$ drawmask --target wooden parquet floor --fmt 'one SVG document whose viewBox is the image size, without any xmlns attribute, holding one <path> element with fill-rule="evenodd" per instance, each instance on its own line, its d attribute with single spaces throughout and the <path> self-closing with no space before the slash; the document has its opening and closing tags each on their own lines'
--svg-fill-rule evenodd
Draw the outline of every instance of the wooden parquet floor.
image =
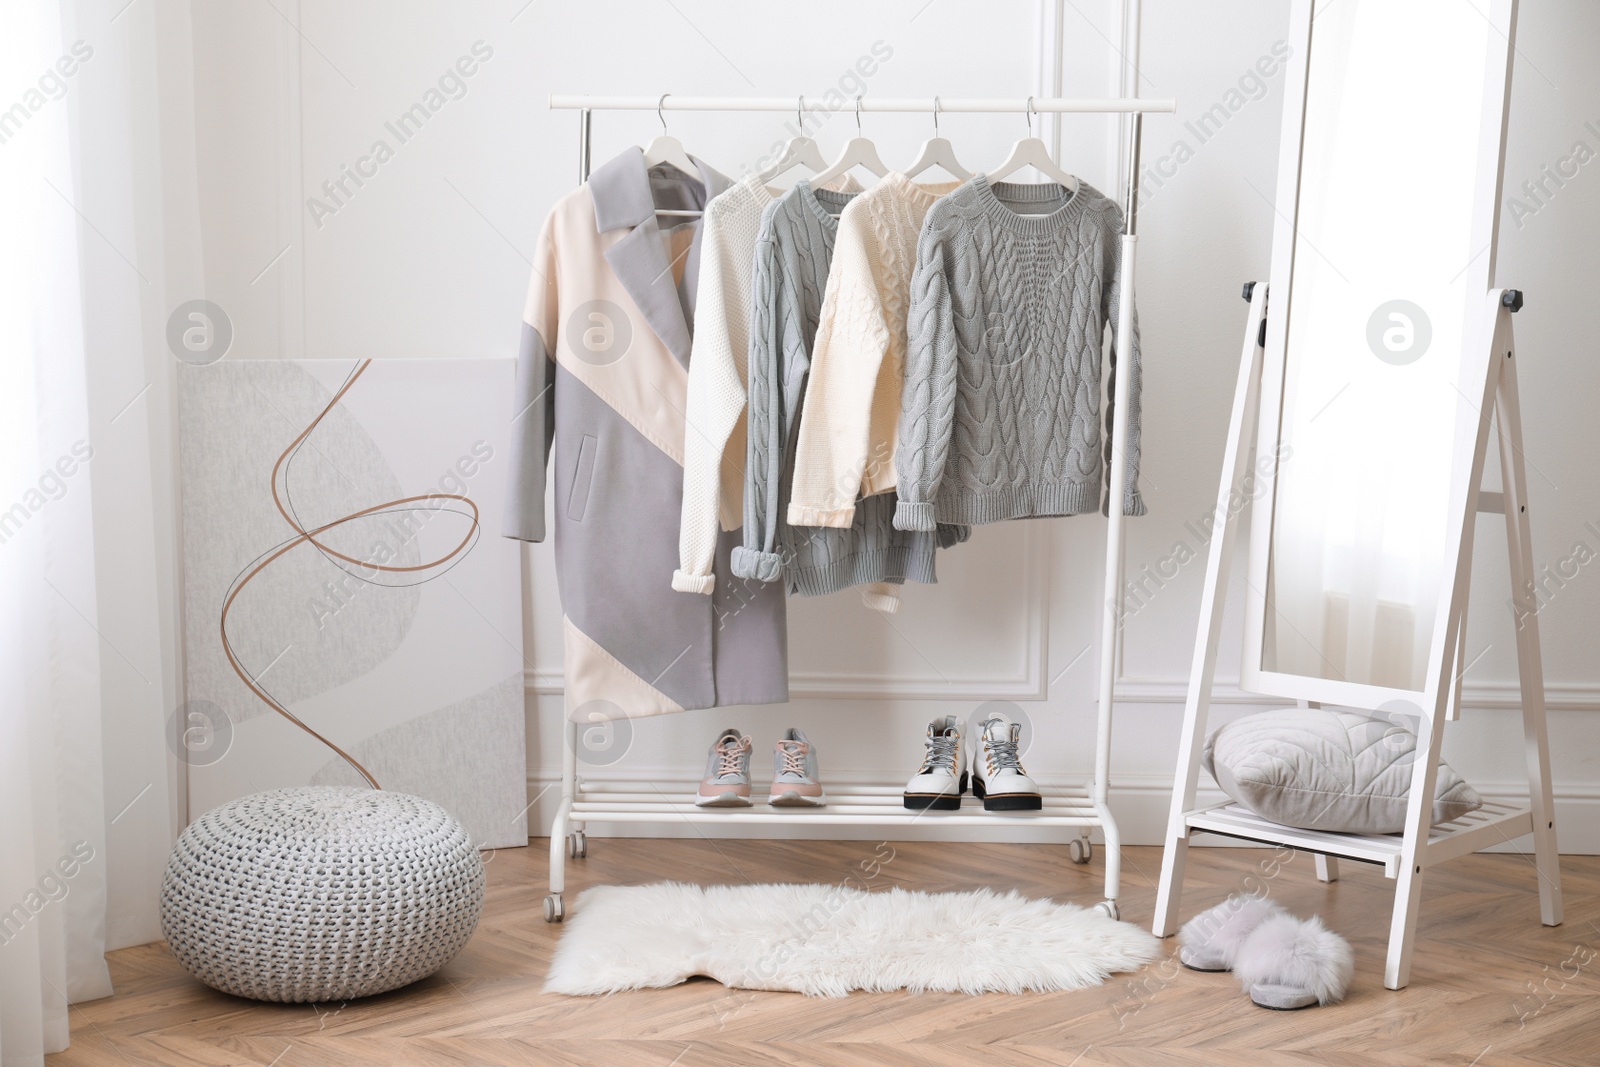
<svg viewBox="0 0 1600 1067">
<path fill-rule="evenodd" d="M 1184 916 L 1265 881 L 1273 897 L 1296 914 L 1320 913 L 1357 950 L 1358 972 L 1351 997 L 1341 1005 L 1282 1014 L 1253 1007 L 1228 975 L 1192 973 L 1176 965 L 1171 939 L 1157 963 L 1098 988 L 1046 995 L 860 994 L 834 1000 L 732 990 L 705 979 L 675 987 L 590 999 L 544 995 L 540 985 L 561 930 L 541 920 L 548 851 L 539 843 L 492 856 L 486 916 L 467 948 L 439 974 L 401 991 L 347 1004 L 267 1005 L 218 994 L 190 979 L 160 943 L 111 955 L 116 996 L 74 1007 L 72 1049 L 48 1061 L 60 1067 L 221 1067 L 359 1067 L 400 1064 L 673 1067 L 936 1067 L 1150 1065 L 1154 1067 L 1304 1067 L 1600 1065 L 1600 857 L 1564 857 L 1566 923 L 1554 929 L 1538 925 L 1534 867 L 1519 855 L 1477 855 L 1444 865 L 1429 875 L 1411 986 L 1392 993 L 1381 982 L 1392 886 L 1376 868 L 1346 863 L 1336 884 L 1318 884 L 1309 855 L 1280 863 L 1265 849 L 1192 850 Z M 1087 868 L 1068 864 L 1063 848 L 1030 845 L 856 842 L 591 840 L 590 858 L 569 864 L 569 897 L 587 885 L 679 879 L 703 882 L 844 881 L 936 891 L 991 885 L 1088 905 L 1100 900 L 1101 854 Z M 1161 851 L 1145 847 L 1125 850 L 1124 918 L 1149 924 Z"/>
</svg>

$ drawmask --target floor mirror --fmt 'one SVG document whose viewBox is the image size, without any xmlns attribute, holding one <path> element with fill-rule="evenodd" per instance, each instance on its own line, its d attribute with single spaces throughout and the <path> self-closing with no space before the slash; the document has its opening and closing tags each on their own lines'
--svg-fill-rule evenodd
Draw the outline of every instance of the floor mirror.
<svg viewBox="0 0 1600 1067">
<path fill-rule="evenodd" d="M 1496 239 L 1516 13 L 1514 0 L 1294 0 L 1269 284 L 1246 286 L 1250 304 L 1209 559 L 1154 925 L 1157 936 L 1171 935 L 1182 920 L 1181 890 L 1187 846 L 1197 834 L 1287 845 L 1316 855 L 1318 877 L 1333 881 L 1341 859 L 1379 864 L 1396 887 L 1384 983 L 1395 990 L 1408 983 L 1424 875 L 1428 866 L 1493 845 L 1532 837 L 1540 921 L 1556 926 L 1561 905 L 1538 633 L 1512 325 L 1523 294 L 1495 287 Z M 1196 805 L 1233 544 L 1249 525 L 1240 688 L 1308 709 L 1331 706 L 1361 710 L 1403 725 L 1417 736 L 1402 834 L 1339 833 L 1280 825 L 1232 801 Z M 1474 533 L 1481 516 L 1503 515 L 1516 610 L 1505 615 L 1516 637 L 1530 799 L 1523 804 L 1494 802 L 1451 822 L 1434 823 L 1432 806 L 1443 732 L 1458 712 Z M 1498 451 L 1499 489 L 1482 487 L 1489 447 Z M 1254 479 L 1246 518 L 1236 506 L 1247 473 Z"/>
</svg>

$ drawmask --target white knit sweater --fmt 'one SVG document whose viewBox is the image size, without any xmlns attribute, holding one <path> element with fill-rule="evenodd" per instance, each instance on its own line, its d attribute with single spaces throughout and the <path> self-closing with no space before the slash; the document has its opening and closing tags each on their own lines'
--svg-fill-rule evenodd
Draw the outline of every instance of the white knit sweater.
<svg viewBox="0 0 1600 1067">
<path fill-rule="evenodd" d="M 891 172 L 878 184 L 852 201 L 842 213 L 813 353 L 795 460 L 792 493 L 787 517 L 790 525 L 847 528 L 853 523 L 856 499 L 891 491 L 896 486 L 895 453 L 907 341 L 907 317 L 917 241 L 924 218 L 937 199 L 962 183 L 915 184 L 900 172 Z"/>
<path fill-rule="evenodd" d="M 700 271 L 687 386 L 683 498 L 680 525 L 680 565 L 671 578 L 674 590 L 710 594 L 715 586 L 714 566 L 719 530 L 735 530 L 742 524 L 747 392 L 747 362 L 755 247 L 764 208 L 782 192 L 768 187 L 752 173 L 710 201 L 704 212 Z M 829 186 L 848 191 L 859 188 L 859 182 L 847 175 Z"/>
</svg>

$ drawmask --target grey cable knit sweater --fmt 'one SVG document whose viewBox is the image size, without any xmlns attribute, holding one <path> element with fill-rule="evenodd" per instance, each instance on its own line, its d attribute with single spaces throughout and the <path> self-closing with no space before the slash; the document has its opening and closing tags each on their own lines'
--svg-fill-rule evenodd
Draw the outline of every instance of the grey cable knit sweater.
<svg viewBox="0 0 1600 1067">
<path fill-rule="evenodd" d="M 933 530 L 936 523 L 982 524 L 1020 517 L 1078 514 L 1101 508 L 1101 485 L 1110 478 L 1103 442 L 1111 440 L 1113 390 L 1109 379 L 1104 438 L 1099 427 L 1102 340 L 1107 324 L 1115 331 L 1119 294 L 1121 214 L 1118 205 L 1084 182 L 1069 200 L 1060 185 L 991 184 L 980 174 L 931 208 L 920 235 L 909 316 L 909 344 L 896 463 L 899 497 L 895 526 L 905 530 Z M 1146 510 L 1137 488 L 1140 440 L 1140 357 L 1136 314 L 1125 416 L 1130 420 L 1124 514 L 1143 515 Z M 1017 210 L 1055 210 L 1044 216 L 1020 215 Z"/>
<path fill-rule="evenodd" d="M 861 500 L 850 528 L 791 527 L 786 520 L 801 407 L 838 224 L 833 215 L 856 195 L 813 188 L 804 180 L 766 208 L 757 242 L 749 361 L 748 457 L 744 499 L 744 545 L 734 548 L 731 564 L 736 576 L 771 582 L 783 577 L 790 592 L 821 596 L 853 585 L 935 581 L 934 549 L 965 540 L 968 530 L 930 525 L 925 533 L 894 529 L 895 494 L 886 493 Z M 881 610 L 894 610 L 893 592 L 882 588 L 870 599 Z"/>
</svg>

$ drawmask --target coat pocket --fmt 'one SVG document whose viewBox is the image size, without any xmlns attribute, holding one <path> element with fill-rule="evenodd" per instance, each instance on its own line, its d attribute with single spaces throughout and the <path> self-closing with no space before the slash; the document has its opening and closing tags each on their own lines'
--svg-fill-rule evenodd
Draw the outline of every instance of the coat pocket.
<svg viewBox="0 0 1600 1067">
<path fill-rule="evenodd" d="M 582 522 L 585 514 L 591 490 L 599 442 L 597 437 L 587 434 L 582 437 L 567 506 L 569 520 Z"/>
</svg>

